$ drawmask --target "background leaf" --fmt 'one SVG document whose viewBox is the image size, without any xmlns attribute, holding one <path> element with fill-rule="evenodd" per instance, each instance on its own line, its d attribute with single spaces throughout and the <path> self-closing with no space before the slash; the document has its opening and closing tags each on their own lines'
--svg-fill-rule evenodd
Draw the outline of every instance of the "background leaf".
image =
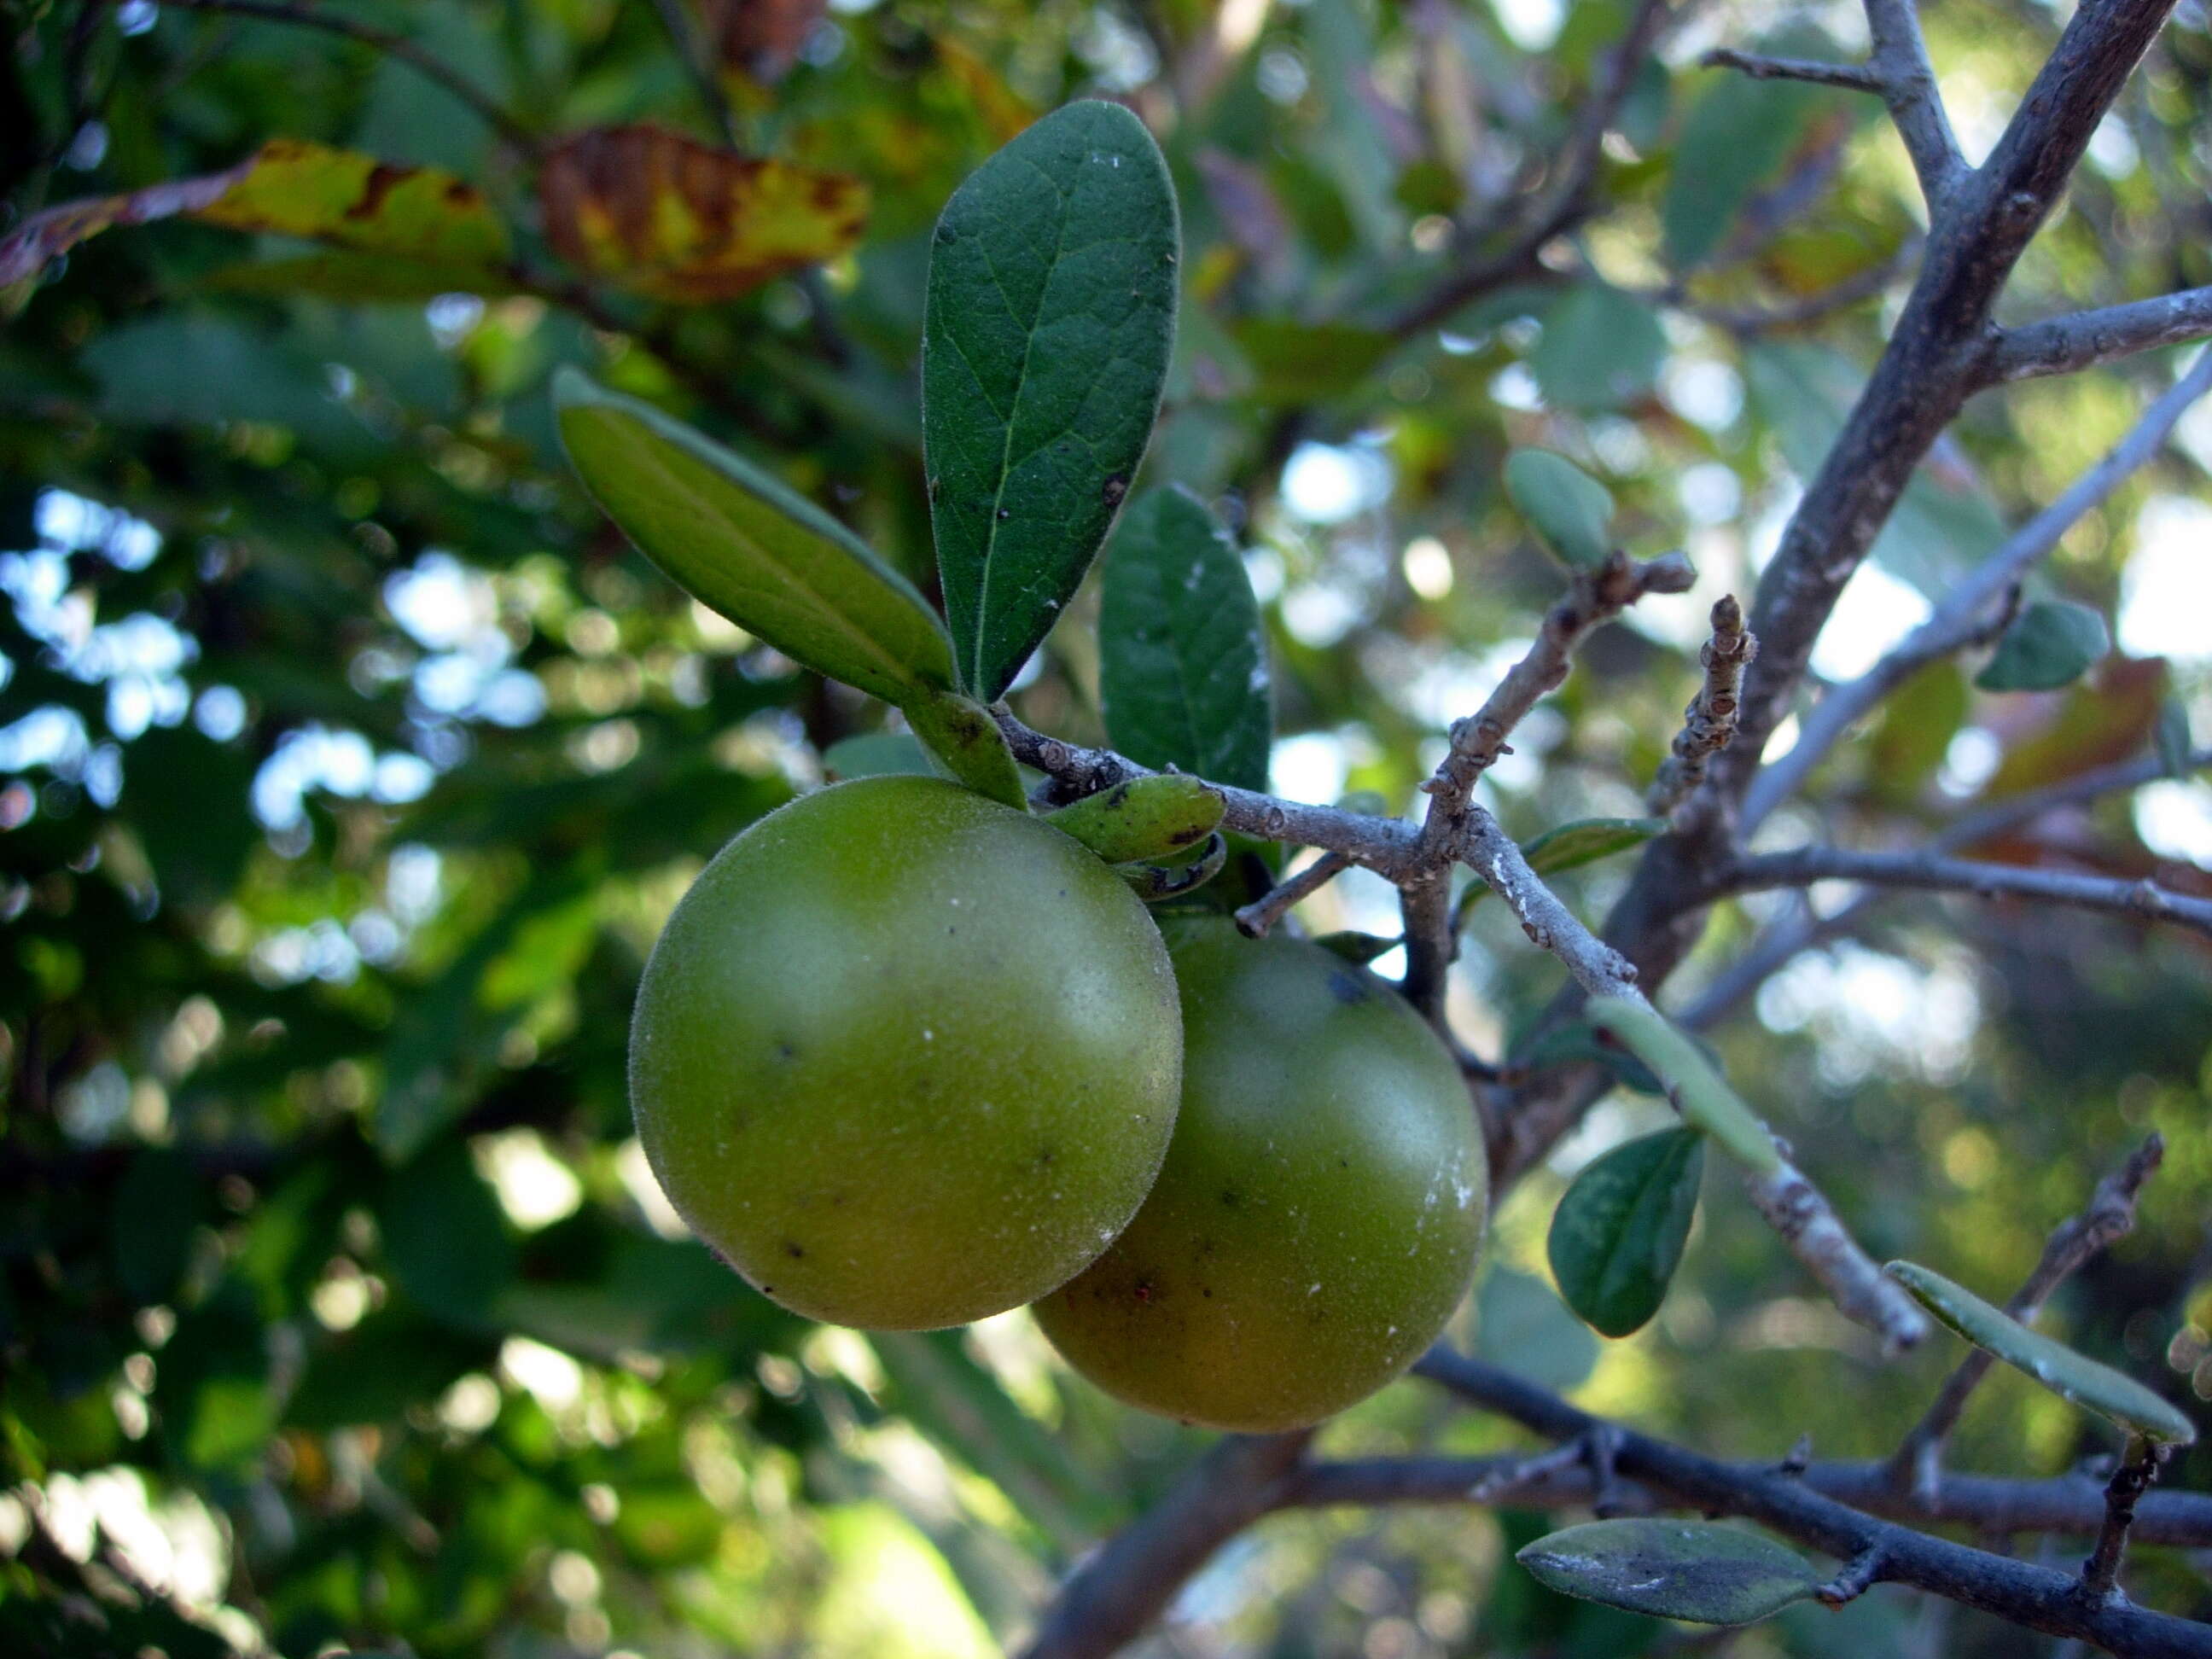
<svg viewBox="0 0 2212 1659">
<path fill-rule="evenodd" d="M 983 702 L 995 701 L 1046 634 L 1074 591 L 1134 477 L 1158 410 L 1172 344 L 1179 235 L 1174 194 L 1157 147 L 1137 118 L 1117 105 L 1079 100 L 1041 120 L 975 172 L 951 198 L 938 223 L 929 269 L 923 363 L 925 453 L 939 564 L 963 689 Z"/>
<path fill-rule="evenodd" d="M 2101 615 L 2087 607 L 2063 601 L 2039 601 L 2027 605 L 2004 633 L 1992 658 L 1975 678 L 1975 686 L 1988 691 L 2052 690 L 2071 684 L 2106 655 L 2110 648 L 2110 636 Z"/>
<path fill-rule="evenodd" d="M 1503 475 L 1506 495 L 1542 544 L 1571 569 L 1601 564 L 1615 546 L 1612 528 L 1614 504 L 1609 490 L 1569 460 L 1546 450 L 1516 450 L 1507 459 Z"/>
<path fill-rule="evenodd" d="M 1560 1593 L 1651 1615 L 1716 1625 L 1752 1624 L 1812 1595 L 1821 1582 L 1809 1563 L 1794 1551 L 1747 1529 L 1717 1523 L 1642 1518 L 1595 1521 L 1555 1532 L 1522 1548 L 1515 1558 L 1541 1582 Z"/>
<path fill-rule="evenodd" d="M 1255 790 L 1266 788 L 1273 715 L 1266 646 L 1257 606 L 1241 557 L 1206 505 L 1187 489 L 1175 487 L 1149 491 L 1132 506 L 1114 534 L 1107 556 L 1099 625 L 1101 702 L 1115 746 L 1150 768 L 1174 766 L 1215 781 Z"/>
<path fill-rule="evenodd" d="M 1600 283 L 1584 281 L 1544 310 L 1542 336 L 1528 363 L 1547 404 L 1559 410 L 1584 413 L 1618 409 L 1639 401 L 1651 392 L 1668 347 L 1656 313 L 1643 301 Z"/>
<path fill-rule="evenodd" d="M 1578 1173 L 1554 1212 L 1547 1237 L 1547 1255 L 1562 1294 L 1589 1324 L 1610 1337 L 1626 1337 L 1656 1315 L 1685 1247 L 1695 1211 L 1704 1164 L 1704 1138 L 1700 1131 L 1682 1127 L 1631 1141 L 1604 1153 Z"/>
<path fill-rule="evenodd" d="M 562 439 L 572 463 L 603 508 L 646 554 L 691 595 L 805 665 L 896 703 L 922 690 L 947 688 L 951 659 L 943 630 L 918 593 L 845 528 L 766 473 L 648 404 L 597 388 L 581 374 L 564 373 L 555 388 Z"/>
<path fill-rule="evenodd" d="M 688 305 L 730 299 L 794 269 L 836 258 L 857 243 L 867 215 L 867 188 L 857 179 L 781 161 L 750 158 L 705 145 L 665 128 L 641 125 L 590 130 L 568 139 L 547 155 L 539 173 L 538 193 L 548 238 L 558 252 L 583 271 L 656 298 Z"/>
</svg>

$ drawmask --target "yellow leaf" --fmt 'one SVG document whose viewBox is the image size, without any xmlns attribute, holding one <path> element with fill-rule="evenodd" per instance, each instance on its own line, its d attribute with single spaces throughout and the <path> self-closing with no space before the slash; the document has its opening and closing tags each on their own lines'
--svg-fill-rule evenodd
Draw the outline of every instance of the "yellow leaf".
<svg viewBox="0 0 2212 1659">
<path fill-rule="evenodd" d="M 652 296 L 681 304 L 730 299 L 794 268 L 835 258 L 859 240 L 868 203 L 866 187 L 854 179 L 783 162 L 738 156 L 654 125 L 593 129 L 567 140 L 545 158 L 539 185 L 548 238 L 562 257 L 587 273 Z"/>
</svg>

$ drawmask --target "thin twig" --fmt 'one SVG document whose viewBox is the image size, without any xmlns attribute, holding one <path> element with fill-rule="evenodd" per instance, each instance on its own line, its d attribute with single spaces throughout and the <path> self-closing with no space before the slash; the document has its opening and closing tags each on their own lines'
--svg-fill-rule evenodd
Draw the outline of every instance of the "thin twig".
<svg viewBox="0 0 2212 1659">
<path fill-rule="evenodd" d="M 1882 96 L 1909 154 L 1931 210 L 1947 201 L 1968 169 L 1947 116 L 1913 0 L 1864 0 L 1873 43 L 1869 65 L 1881 79 Z"/>
<path fill-rule="evenodd" d="M 1674 741 L 1670 757 L 1661 767 L 1647 796 L 1647 809 L 1655 815 L 1668 816 L 1704 781 L 1711 757 L 1729 745 L 1734 737 L 1744 672 L 1757 653 L 1757 637 L 1744 628 L 1741 609 L 1733 595 L 1725 595 L 1713 605 L 1711 616 L 1711 638 L 1699 649 L 1705 682 L 1685 711 L 1685 726 Z"/>
<path fill-rule="evenodd" d="M 2159 348 L 2193 341 L 2212 333 L 2212 287 L 2201 287 L 2155 298 L 2102 308 L 1998 331 L 1990 341 L 1981 369 L 1983 385 L 1990 385 L 2074 372 Z"/>
<path fill-rule="evenodd" d="M 2118 1600 L 2117 1579 L 2126 1543 L 2141 1498 L 2155 1480 L 2165 1456 L 2165 1447 L 2140 1437 L 2132 1437 L 2106 1487 L 2105 1519 L 2091 1555 L 2084 1561 L 2080 1579 L 2080 1592 L 2085 1600 L 2100 1603 Z"/>
<path fill-rule="evenodd" d="M 1785 1150 L 1777 1169 L 1770 1172 L 1746 1171 L 1745 1186 L 1757 1208 L 1844 1315 L 1878 1335 L 1885 1356 L 1892 1356 L 1922 1341 L 1932 1328 L 1918 1305 L 1881 1271 L 1847 1231 L 1829 1201 L 1792 1163 Z"/>
<path fill-rule="evenodd" d="M 2030 568 L 2049 555 L 2076 522 L 2107 501 L 2124 482 L 2156 456 L 2185 413 L 2212 385 L 2212 351 L 2208 351 L 2190 371 L 2154 402 L 2110 453 L 2002 544 L 1949 593 L 1934 613 L 1862 678 L 1830 690 L 1806 718 L 1799 739 L 1788 753 L 1762 769 L 1748 790 L 1739 819 L 1739 833 L 1747 836 L 1798 787 L 1850 728 L 1923 666 L 1976 641 L 1986 626 L 1986 614 Z"/>
<path fill-rule="evenodd" d="M 1392 337 L 1402 340 L 1441 324 L 1477 297 L 1542 272 L 1540 257 L 1546 246 L 1588 216 L 1605 142 L 1634 85 L 1644 59 L 1670 15 L 1669 0 L 1639 0 L 1625 34 L 1607 55 L 1591 93 L 1579 106 L 1575 124 L 1535 189 L 1515 199 L 1476 235 L 1504 236 L 1505 243 L 1497 252 L 1455 270 L 1384 325 Z"/>
<path fill-rule="evenodd" d="M 2006 1305 L 2006 1311 L 2024 1324 L 2032 1323 L 2051 1294 L 2089 1260 L 2133 1230 L 2140 1190 L 2163 1159 L 2164 1139 L 2154 1132 L 2114 1171 L 2101 1179 L 2087 1206 L 2053 1230 L 2033 1270 Z M 1903 1439 L 1888 1466 L 1893 1480 L 1924 1496 L 1933 1492 L 1940 1476 L 1942 1447 L 1959 1419 L 1970 1396 L 1991 1368 L 1993 1356 L 1974 1348 L 1948 1377 L 1925 1413 Z"/>
<path fill-rule="evenodd" d="M 1742 859 L 1722 874 L 1722 885 L 1735 891 L 1809 885 L 1816 882 L 1838 879 L 1933 890 L 1957 891 L 1987 899 L 2026 896 L 2154 921 L 2170 921 L 2212 937 L 2212 901 L 2174 893 L 2148 878 L 2133 880 L 1951 858 L 1920 853 L 1893 853 L 1812 847 Z"/>
<path fill-rule="evenodd" d="M 1887 1559 L 1880 1544 L 1860 1552 L 1826 1583 L 1814 1592 L 1816 1599 L 1831 1608 L 1838 1607 L 1863 1595 L 1881 1578 Z"/>
<path fill-rule="evenodd" d="M 1754 79 L 1789 80 L 1880 94 L 1885 90 L 1881 77 L 1866 64 L 1842 64 L 1753 53 L 1723 47 L 1706 52 L 1700 61 L 1703 67 L 1731 69 Z"/>
<path fill-rule="evenodd" d="M 179 9 L 227 13 L 320 29 L 368 45 L 406 64 L 434 82 L 471 109 L 518 149 L 533 157 L 541 153 L 542 139 L 482 89 L 408 37 L 292 0 L 163 0 Z"/>
<path fill-rule="evenodd" d="M 670 44 L 693 83 L 701 104 L 726 146 L 732 151 L 743 149 L 735 114 L 714 67 L 710 48 L 696 30 L 683 0 L 653 0 L 654 7 Z"/>
<path fill-rule="evenodd" d="M 1262 938 L 1291 910 L 1353 866 L 1352 859 L 1342 854 L 1329 852 L 1271 889 L 1266 895 L 1236 911 L 1233 917 L 1239 930 L 1249 938 Z"/>
</svg>

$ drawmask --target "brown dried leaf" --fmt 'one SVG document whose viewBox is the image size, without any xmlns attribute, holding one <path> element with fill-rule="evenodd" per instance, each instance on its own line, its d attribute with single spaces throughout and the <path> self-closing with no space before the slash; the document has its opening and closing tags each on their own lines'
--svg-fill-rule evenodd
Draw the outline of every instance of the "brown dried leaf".
<svg viewBox="0 0 2212 1659">
<path fill-rule="evenodd" d="M 716 62 L 725 70 L 769 85 L 780 81 L 793 65 L 805 42 L 827 10 L 827 0 L 701 0 L 702 25 Z"/>
<path fill-rule="evenodd" d="M 702 303 L 734 297 L 794 268 L 836 258 L 858 242 L 867 210 L 866 187 L 854 178 L 780 161 L 742 157 L 653 125 L 589 130 L 566 141 L 547 155 L 538 185 L 548 238 L 562 257 L 586 272 L 638 292 L 677 303 Z"/>
</svg>

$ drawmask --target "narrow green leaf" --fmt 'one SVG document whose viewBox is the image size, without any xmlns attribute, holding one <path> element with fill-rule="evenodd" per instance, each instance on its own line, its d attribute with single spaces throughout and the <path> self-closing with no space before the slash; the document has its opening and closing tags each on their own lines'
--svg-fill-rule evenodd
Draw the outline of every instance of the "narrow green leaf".
<svg viewBox="0 0 2212 1659">
<path fill-rule="evenodd" d="M 1135 779 L 1097 793 L 1049 814 L 1046 821 L 1084 844 L 1106 862 L 1118 864 L 1157 859 L 1191 848 L 1209 836 L 1222 820 L 1225 804 L 1220 793 L 1195 777 L 1182 774 L 1160 774 Z"/>
<path fill-rule="evenodd" d="M 926 691 L 908 700 L 903 711 L 921 741 L 957 780 L 978 793 L 1019 810 L 1027 811 L 1027 798 L 1014 757 L 990 712 L 974 701 L 951 691 Z"/>
<path fill-rule="evenodd" d="M 1776 1170 L 1779 1161 L 1768 1131 L 1729 1086 L 1698 1044 L 1645 1003 L 1619 996 L 1592 997 L 1585 1011 L 1589 1022 L 1643 1060 L 1665 1085 L 1686 1119 L 1706 1131 L 1746 1167 L 1764 1173 Z"/>
<path fill-rule="evenodd" d="M 801 663 L 896 704 L 951 684 L 951 653 L 944 629 L 918 592 L 846 528 L 766 472 L 648 404 L 599 387 L 579 371 L 564 368 L 555 377 L 554 395 L 560 434 L 572 464 L 599 506 L 655 564 L 700 601 Z"/>
<path fill-rule="evenodd" d="M 985 163 L 955 192 L 938 222 L 928 274 L 922 364 L 925 459 L 939 569 L 963 689 L 987 703 L 1000 696 L 1073 594 L 1133 478 L 1157 415 L 1172 346 L 1180 237 L 1174 193 L 1163 157 L 1140 121 L 1121 106 L 1085 100 L 1039 120 Z"/>
<path fill-rule="evenodd" d="M 1147 767 L 1175 766 L 1221 783 L 1255 790 L 1266 788 L 1272 718 L 1265 640 L 1258 606 L 1239 554 L 1206 505 L 1189 491 L 1175 487 L 1150 491 L 1133 504 L 1113 535 L 1105 567 L 1100 623 L 1101 695 L 1105 720 L 1115 747 Z"/>
<path fill-rule="evenodd" d="M 1555 1210 L 1547 1241 L 1549 1261 L 1564 1297 L 1588 1323 L 1607 1336 L 1624 1337 L 1641 1328 L 1656 1313 L 1684 1249 L 1696 1207 L 1704 1162 L 1704 1136 L 1696 1128 L 1679 1127 L 1626 1143 L 1597 1158 L 1579 1173 Z"/>
<path fill-rule="evenodd" d="M 1502 474 L 1508 497 L 1546 548 L 1571 568 L 1591 567 L 1601 563 L 1614 548 L 1611 526 L 1615 505 L 1607 489 L 1566 459 L 1545 450 L 1522 449 L 1510 454 Z"/>
<path fill-rule="evenodd" d="M 1760 1534 L 1715 1522 L 1624 1517 L 1565 1528 L 1523 1547 L 1515 1558 L 1540 1582 L 1556 1592 L 1647 1615 L 1716 1625 L 1753 1623 L 1814 1594 L 1821 1581 L 1808 1560 Z"/>
<path fill-rule="evenodd" d="M 1978 689 L 1993 691 L 2050 690 L 2069 684 L 2108 653 L 2111 641 L 2102 616 L 2087 607 L 2064 601 L 2040 601 L 2027 605 L 2006 631 L 1990 660 L 1974 679 Z"/>
<path fill-rule="evenodd" d="M 2176 780 L 2187 780 L 2192 774 L 2193 742 L 2188 709 L 2179 698 L 2169 698 L 2161 708 L 2154 732 L 2154 747 L 2167 777 Z"/>
<path fill-rule="evenodd" d="M 1583 819 L 1557 826 L 1520 846 L 1534 874 L 1545 875 L 1577 867 L 1630 849 L 1667 831 L 1668 820 L 1657 817 Z M 1460 921 L 1492 890 L 1479 878 L 1473 880 L 1460 898 L 1457 913 Z"/>
<path fill-rule="evenodd" d="M 2027 1374 L 2060 1397 L 2103 1416 L 2127 1430 L 2160 1443 L 2185 1446 L 2197 1440 L 2196 1426 L 2167 1401 L 2140 1382 L 2023 1325 L 2007 1313 L 1936 1272 L 1911 1261 L 1893 1261 L 1883 1268 L 1941 1322 L 1972 1344 Z"/>
<path fill-rule="evenodd" d="M 1656 312 L 1642 301 L 1602 283 L 1587 281 L 1574 287 L 1544 312 L 1541 337 L 1528 364 L 1547 404 L 1555 410 L 1587 414 L 1615 410 L 1641 399 L 1651 392 L 1667 352 L 1667 341 Z"/>
</svg>

